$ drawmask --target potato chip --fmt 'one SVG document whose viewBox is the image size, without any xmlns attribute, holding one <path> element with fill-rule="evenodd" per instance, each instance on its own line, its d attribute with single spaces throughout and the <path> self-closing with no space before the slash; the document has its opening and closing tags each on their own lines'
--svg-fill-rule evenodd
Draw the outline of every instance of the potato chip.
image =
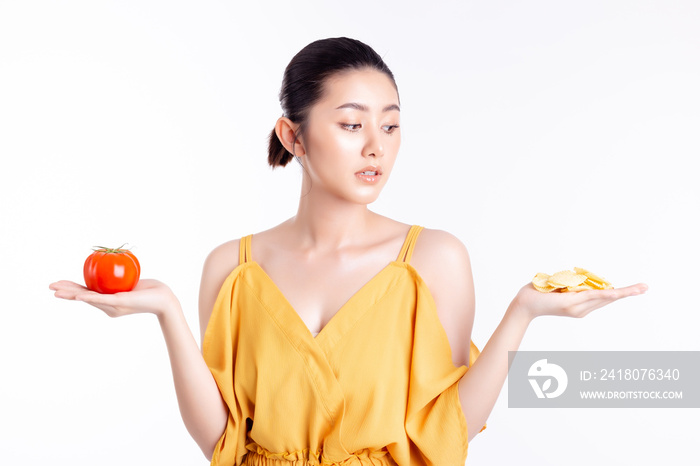
<svg viewBox="0 0 700 466">
<path fill-rule="evenodd" d="M 584 281 L 584 283 L 580 285 L 567 287 L 566 291 L 569 292 L 575 292 L 596 289 L 589 285 L 587 285 Z"/>
<path fill-rule="evenodd" d="M 548 285 L 547 281 L 550 275 L 543 273 L 537 273 L 533 279 L 532 282 L 533 285 L 538 291 L 547 293 L 552 291 L 556 289 L 555 287 Z"/>
<path fill-rule="evenodd" d="M 542 287 L 546 287 L 547 285 L 547 281 L 550 276 L 550 275 L 543 273 L 537 273 L 533 279 L 532 282 Z"/>
<path fill-rule="evenodd" d="M 596 275 L 591 272 L 581 268 L 574 267 L 574 271 L 578 274 L 585 275 L 587 278 L 586 283 L 597 289 L 608 289 L 613 288 L 611 284 L 603 278 Z"/>
<path fill-rule="evenodd" d="M 552 286 L 556 286 L 558 285 L 562 287 L 576 286 L 584 283 L 587 277 L 584 275 L 577 274 L 569 270 L 558 272 L 551 276 L 548 280 L 548 284 Z"/>
<path fill-rule="evenodd" d="M 613 289 L 612 284 L 603 278 L 583 268 L 575 267 L 573 271 L 567 270 L 558 272 L 551 276 L 545 273 L 537 273 L 532 280 L 532 284 L 538 291 L 546 293 L 553 292 L 575 292 L 589 290 Z"/>
<path fill-rule="evenodd" d="M 541 292 L 548 293 L 557 290 L 558 288 L 550 286 L 540 286 L 536 284 L 533 283 L 534 288 Z"/>
</svg>

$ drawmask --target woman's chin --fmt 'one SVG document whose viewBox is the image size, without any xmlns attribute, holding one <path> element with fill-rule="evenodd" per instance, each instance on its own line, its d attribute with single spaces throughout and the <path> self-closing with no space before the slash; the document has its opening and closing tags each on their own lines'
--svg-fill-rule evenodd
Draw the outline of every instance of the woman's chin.
<svg viewBox="0 0 700 466">
<path fill-rule="evenodd" d="M 375 192 L 367 195 L 361 196 L 357 196 L 356 201 L 355 201 L 357 204 L 368 205 L 373 203 L 380 197 L 379 192 Z"/>
</svg>

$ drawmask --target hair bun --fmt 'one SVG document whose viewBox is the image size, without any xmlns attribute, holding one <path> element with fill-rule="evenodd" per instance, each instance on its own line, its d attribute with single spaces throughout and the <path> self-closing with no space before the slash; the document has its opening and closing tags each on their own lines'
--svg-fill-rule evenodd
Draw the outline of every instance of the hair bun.
<svg viewBox="0 0 700 466">
<path fill-rule="evenodd" d="M 292 160 L 293 156 L 290 152 L 286 150 L 277 136 L 275 129 L 273 128 L 268 139 L 268 164 L 273 167 L 280 166 L 284 167 Z"/>
</svg>

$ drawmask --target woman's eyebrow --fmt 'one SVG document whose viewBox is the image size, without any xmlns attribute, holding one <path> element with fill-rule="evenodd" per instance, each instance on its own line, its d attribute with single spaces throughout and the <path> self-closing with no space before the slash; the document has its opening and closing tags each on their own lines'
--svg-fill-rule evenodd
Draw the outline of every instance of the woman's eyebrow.
<svg viewBox="0 0 700 466">
<path fill-rule="evenodd" d="M 351 102 L 341 105 L 335 109 L 342 109 L 346 108 L 355 109 L 361 111 L 369 111 L 369 108 L 365 105 L 360 103 Z M 382 112 L 386 112 L 394 110 L 400 111 L 399 105 L 394 104 L 390 104 L 382 109 Z"/>
</svg>

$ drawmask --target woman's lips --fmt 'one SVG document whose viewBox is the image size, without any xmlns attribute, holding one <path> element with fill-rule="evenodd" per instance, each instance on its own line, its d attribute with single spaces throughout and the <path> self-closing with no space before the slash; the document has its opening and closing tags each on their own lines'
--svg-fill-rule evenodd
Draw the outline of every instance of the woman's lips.
<svg viewBox="0 0 700 466">
<path fill-rule="evenodd" d="M 377 166 L 367 166 L 355 173 L 358 174 L 364 174 L 362 173 L 368 174 L 381 175 L 382 173 L 381 167 Z"/>
<path fill-rule="evenodd" d="M 379 177 L 383 175 L 380 167 L 366 167 L 361 170 L 355 174 L 359 179 L 366 183 L 375 183 L 379 181 Z"/>
</svg>

